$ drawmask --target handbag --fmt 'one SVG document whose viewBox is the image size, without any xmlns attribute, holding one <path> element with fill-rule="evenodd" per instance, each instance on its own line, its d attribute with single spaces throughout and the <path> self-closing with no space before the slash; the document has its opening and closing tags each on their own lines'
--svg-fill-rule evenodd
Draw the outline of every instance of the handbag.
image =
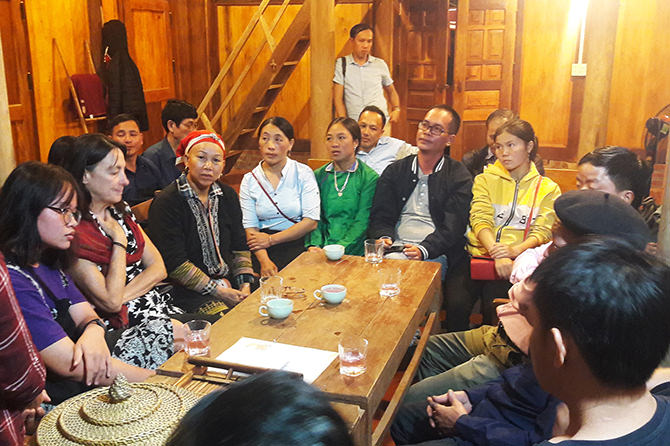
<svg viewBox="0 0 670 446">
<path fill-rule="evenodd" d="M 272 203 L 279 213 L 286 219 L 295 224 L 299 222 L 299 220 L 291 219 L 293 218 L 289 217 L 279 208 L 277 203 L 273 200 L 269 194 L 265 189 L 252 170 L 251 173 L 253 177 L 259 185 L 262 190 L 271 203 Z"/>
<path fill-rule="evenodd" d="M 495 264 L 494 260 L 490 257 L 482 256 L 472 256 L 470 264 L 470 271 L 471 279 L 476 280 L 498 280 L 499 278 L 495 269 Z"/>
<path fill-rule="evenodd" d="M 472 256 L 470 264 L 470 274 L 472 280 L 497 280 L 501 279 L 498 275 L 495 266 L 495 260 L 488 256 Z M 523 239 L 525 241 L 527 237 L 533 216 L 533 212 L 540 185 L 543 179 L 541 175 L 536 187 L 529 217 L 526 223 Z M 496 243 L 500 241 L 501 230 L 496 239 Z"/>
</svg>

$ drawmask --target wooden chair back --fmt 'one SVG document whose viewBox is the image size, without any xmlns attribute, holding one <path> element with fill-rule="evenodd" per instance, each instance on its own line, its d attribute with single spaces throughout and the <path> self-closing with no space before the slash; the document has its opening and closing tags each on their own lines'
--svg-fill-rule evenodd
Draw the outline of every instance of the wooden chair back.
<svg viewBox="0 0 670 446">
<path fill-rule="evenodd" d="M 136 218 L 139 223 L 143 223 L 148 221 L 148 215 L 149 209 L 154 198 L 147 200 L 136 205 L 131 207 L 131 209 Z"/>
<path fill-rule="evenodd" d="M 545 175 L 559 185 L 561 192 L 564 192 L 577 189 L 576 182 L 576 169 L 545 168 Z"/>
<path fill-rule="evenodd" d="M 331 162 L 331 160 L 330 159 L 310 158 L 309 157 L 307 165 L 313 170 L 315 170 Z"/>
</svg>

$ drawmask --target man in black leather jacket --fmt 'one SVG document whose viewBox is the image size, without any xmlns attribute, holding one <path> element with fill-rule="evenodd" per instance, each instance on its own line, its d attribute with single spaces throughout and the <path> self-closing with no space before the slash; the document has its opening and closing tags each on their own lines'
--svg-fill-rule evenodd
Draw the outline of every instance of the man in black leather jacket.
<svg viewBox="0 0 670 446">
<path fill-rule="evenodd" d="M 402 245 L 404 258 L 415 260 L 435 260 L 443 264 L 443 276 L 447 266 L 454 265 L 466 259 L 464 236 L 472 197 L 472 179 L 465 165 L 448 157 L 448 147 L 454 139 L 460 125 L 460 117 L 450 106 L 438 105 L 429 110 L 417 131 L 418 154 L 397 161 L 388 166 L 379 179 L 371 211 L 369 234 L 372 238 L 388 237 L 386 244 Z"/>
</svg>

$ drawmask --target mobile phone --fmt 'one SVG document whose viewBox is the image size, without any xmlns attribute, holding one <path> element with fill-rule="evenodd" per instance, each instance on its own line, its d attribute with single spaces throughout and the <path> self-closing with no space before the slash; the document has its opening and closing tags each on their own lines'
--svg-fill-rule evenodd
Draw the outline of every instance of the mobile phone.
<svg viewBox="0 0 670 446">
<path fill-rule="evenodd" d="M 398 253 L 403 252 L 404 248 L 404 245 L 398 245 L 394 244 L 389 247 L 385 248 L 385 253 Z"/>
</svg>

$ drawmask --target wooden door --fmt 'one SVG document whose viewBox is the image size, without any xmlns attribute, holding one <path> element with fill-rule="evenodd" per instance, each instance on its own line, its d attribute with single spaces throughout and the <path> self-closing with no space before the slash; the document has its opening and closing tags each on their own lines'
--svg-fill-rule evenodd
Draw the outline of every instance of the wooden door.
<svg viewBox="0 0 670 446">
<path fill-rule="evenodd" d="M 393 126 L 393 135 L 414 144 L 415 142 L 418 122 L 422 120 L 430 106 L 446 102 L 449 36 L 448 19 L 448 2 L 444 0 L 400 0 L 400 13 L 395 26 L 396 52 L 393 59 L 398 61 L 395 72 L 397 89 L 400 95 L 402 108 L 400 123 Z"/>
<path fill-rule="evenodd" d="M 150 127 L 144 138 L 145 148 L 164 137 L 160 116 L 162 105 L 166 100 L 175 96 L 174 88 L 175 82 L 174 61 L 172 49 L 171 14 L 168 0 L 129 0 L 123 3 L 123 20 L 127 28 L 129 49 L 130 54 L 138 67 L 142 80 Z M 191 44 L 198 45 L 197 41 Z"/>
<path fill-rule="evenodd" d="M 485 144 L 485 120 L 490 113 L 499 108 L 510 108 L 512 97 L 512 81 L 514 57 L 517 0 L 459 0 L 455 48 L 454 77 L 455 84 L 454 97 L 454 106 L 462 119 L 462 127 L 451 155 L 458 160 L 464 152 L 481 147 Z"/>
<path fill-rule="evenodd" d="M 31 69 L 25 17 L 23 1 L 15 0 L 0 0 L 0 29 L 4 59 L 12 134 L 16 163 L 32 160 L 39 160 L 39 150 L 35 131 L 33 97 L 29 78 Z"/>
</svg>

